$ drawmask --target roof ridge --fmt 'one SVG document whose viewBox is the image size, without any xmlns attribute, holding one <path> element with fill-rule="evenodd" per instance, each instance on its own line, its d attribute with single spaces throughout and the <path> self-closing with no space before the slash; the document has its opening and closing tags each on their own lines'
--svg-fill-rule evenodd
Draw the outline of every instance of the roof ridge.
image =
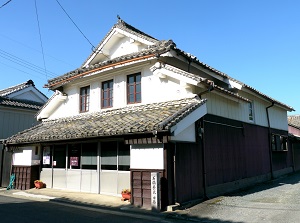
<svg viewBox="0 0 300 223">
<path fill-rule="evenodd" d="M 33 81 L 31 79 L 27 81 L 16 85 L 14 86 L 13 86 L 0 90 L 0 96 L 6 96 L 8 95 L 16 92 L 31 86 L 35 87 L 33 86 L 35 86 Z"/>
<path fill-rule="evenodd" d="M 96 49 L 97 49 L 102 45 L 105 40 L 112 32 L 115 28 L 118 28 L 130 33 L 133 33 L 140 37 L 145 39 L 149 41 L 154 43 L 159 40 L 145 33 L 138 29 L 127 23 L 118 16 L 118 20 L 117 23 L 112 26 L 112 27 L 104 37 L 98 44 L 95 48 Z M 82 68 L 85 63 L 90 59 L 95 52 L 96 51 L 93 51 L 82 64 L 80 67 Z"/>
</svg>

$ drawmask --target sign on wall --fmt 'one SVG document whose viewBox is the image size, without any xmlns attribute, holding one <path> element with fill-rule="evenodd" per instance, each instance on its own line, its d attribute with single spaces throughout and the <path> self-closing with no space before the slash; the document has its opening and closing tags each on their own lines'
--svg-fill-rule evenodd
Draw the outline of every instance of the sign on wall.
<svg viewBox="0 0 300 223">
<path fill-rule="evenodd" d="M 152 209 L 159 210 L 160 210 L 160 176 L 159 172 L 151 172 L 151 205 Z"/>
<path fill-rule="evenodd" d="M 50 147 L 44 147 L 43 150 L 43 164 L 45 165 L 49 165 L 50 163 Z"/>
<path fill-rule="evenodd" d="M 70 166 L 76 166 L 76 168 L 79 164 L 79 160 L 78 157 L 70 157 Z"/>
</svg>

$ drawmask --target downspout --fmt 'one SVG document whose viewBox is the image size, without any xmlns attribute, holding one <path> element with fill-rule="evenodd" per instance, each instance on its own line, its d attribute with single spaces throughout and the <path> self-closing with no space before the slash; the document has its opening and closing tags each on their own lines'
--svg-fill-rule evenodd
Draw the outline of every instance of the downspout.
<svg viewBox="0 0 300 223">
<path fill-rule="evenodd" d="M 176 175 L 176 150 L 177 144 L 178 143 L 174 142 L 174 148 L 173 163 L 173 170 L 174 186 L 174 203 L 177 204 L 177 190 Z"/>
<path fill-rule="evenodd" d="M 271 128 L 270 123 L 269 112 L 269 108 L 273 107 L 274 105 L 274 101 L 272 101 L 272 104 L 270 106 L 266 107 L 266 111 L 268 124 L 268 132 L 269 148 L 270 164 L 271 179 L 274 179 L 273 169 L 272 160 L 272 149 L 271 134 Z"/>
<path fill-rule="evenodd" d="M 206 170 L 205 153 L 205 145 L 204 128 L 204 122 L 202 117 L 202 120 L 200 122 L 200 129 L 198 129 L 198 135 L 199 135 L 201 139 L 202 149 L 202 167 L 203 183 L 203 196 L 204 200 L 208 200 L 209 199 L 207 195 L 207 191 L 206 184 L 207 186 L 206 179 Z"/>
</svg>

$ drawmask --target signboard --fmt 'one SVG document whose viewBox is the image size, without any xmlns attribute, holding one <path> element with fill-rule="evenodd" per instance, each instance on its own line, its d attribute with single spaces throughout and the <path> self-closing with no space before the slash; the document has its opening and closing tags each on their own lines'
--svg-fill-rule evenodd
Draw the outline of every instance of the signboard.
<svg viewBox="0 0 300 223">
<path fill-rule="evenodd" d="M 43 150 L 43 164 L 45 165 L 49 165 L 50 163 L 50 147 L 44 147 Z"/>
<path fill-rule="evenodd" d="M 160 210 L 160 176 L 159 172 L 151 172 L 151 205 L 152 209 L 156 210 Z"/>
<path fill-rule="evenodd" d="M 79 161 L 78 157 L 70 157 L 70 166 L 78 166 L 79 162 L 77 161 Z"/>
</svg>

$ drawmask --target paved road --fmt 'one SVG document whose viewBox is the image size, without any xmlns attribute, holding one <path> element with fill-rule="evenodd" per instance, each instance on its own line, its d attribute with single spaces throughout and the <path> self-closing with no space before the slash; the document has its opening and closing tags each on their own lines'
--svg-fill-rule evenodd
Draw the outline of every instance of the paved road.
<svg viewBox="0 0 300 223">
<path fill-rule="evenodd" d="M 265 183 L 248 190 L 227 196 L 223 196 L 212 199 L 195 206 L 189 209 L 176 212 L 187 219 L 192 218 L 196 221 L 202 222 L 231 223 L 259 223 L 263 222 L 268 223 L 300 223 L 300 174 L 298 173 L 293 175 L 275 180 L 271 182 Z"/>
<path fill-rule="evenodd" d="M 129 214 L 124 211 L 124 212 L 93 208 L 89 207 L 78 206 L 70 204 L 66 204 L 44 201 L 37 201 L 5 196 L 0 195 L 0 222 L 19 223 L 64 223 L 72 222 L 73 223 L 109 223 L 120 222 L 124 223 L 128 222 L 133 223 L 165 222 L 183 222 L 176 219 L 169 219 L 159 218 L 155 216 L 148 216 L 136 214 Z"/>
</svg>

